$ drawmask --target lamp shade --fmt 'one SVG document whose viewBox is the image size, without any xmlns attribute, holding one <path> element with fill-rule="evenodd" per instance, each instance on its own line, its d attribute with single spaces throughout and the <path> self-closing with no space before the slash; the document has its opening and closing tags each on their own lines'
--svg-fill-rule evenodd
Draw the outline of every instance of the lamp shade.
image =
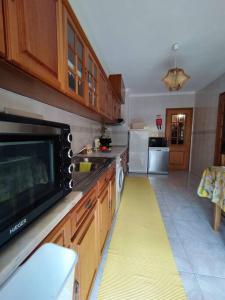
<svg viewBox="0 0 225 300">
<path fill-rule="evenodd" d="M 164 76 L 162 80 L 165 84 L 167 88 L 171 91 L 176 91 L 180 90 L 188 79 L 190 79 L 190 76 L 189 76 L 185 73 L 183 69 L 179 68 L 173 68 L 169 70 L 168 70 L 167 74 Z"/>
</svg>

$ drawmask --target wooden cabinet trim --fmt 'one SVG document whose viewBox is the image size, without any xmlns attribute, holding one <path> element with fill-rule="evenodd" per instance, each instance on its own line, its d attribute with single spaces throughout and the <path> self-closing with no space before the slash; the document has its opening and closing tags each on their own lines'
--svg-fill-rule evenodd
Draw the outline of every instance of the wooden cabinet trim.
<svg viewBox="0 0 225 300">
<path fill-rule="evenodd" d="M 48 235 L 44 240 L 42 244 L 45 243 L 54 242 L 52 243 L 60 244 L 60 245 L 65 247 L 69 247 L 71 240 L 71 234 L 70 221 L 70 217 L 68 214 Z M 61 237 L 63 240 L 63 246 L 62 244 L 57 242 Z"/>
<path fill-rule="evenodd" d="M 72 236 L 76 235 L 77 230 L 82 226 L 84 220 L 85 220 L 92 210 L 92 209 L 95 205 L 97 201 L 97 199 L 96 188 L 94 187 L 85 195 L 71 211 L 70 216 L 71 224 L 71 228 Z"/>
<path fill-rule="evenodd" d="M 4 19 L 3 4 L 3 0 L 0 0 L 0 56 L 3 56 L 4 57 L 6 53 L 5 34 L 5 26 Z"/>
<path fill-rule="evenodd" d="M 81 229 L 82 230 L 82 234 L 79 238 L 78 242 L 77 243 L 78 245 L 82 243 L 80 242 L 82 242 L 84 237 L 88 230 L 89 225 L 91 224 L 94 218 L 94 215 L 91 213 L 95 208 L 96 210 L 96 207 L 93 207 L 92 211 L 90 212 L 91 217 L 89 219 L 89 217 L 84 220 L 86 221 L 84 221 L 86 229 L 84 231 Z M 75 238 L 71 240 L 73 241 L 71 242 L 73 242 Z M 87 221 L 88 219 L 88 223 Z"/>
<path fill-rule="evenodd" d="M 111 223 L 110 204 L 109 185 L 106 186 L 106 187 L 99 197 L 99 222 L 100 242 L 100 250 L 102 254 L 102 252 L 108 235 L 109 229 L 109 227 Z"/>
<path fill-rule="evenodd" d="M 108 187 L 106 187 L 102 193 L 101 193 L 99 197 L 100 201 L 100 203 L 102 203 L 107 195 L 108 195 L 109 191 L 108 193 Z"/>
</svg>

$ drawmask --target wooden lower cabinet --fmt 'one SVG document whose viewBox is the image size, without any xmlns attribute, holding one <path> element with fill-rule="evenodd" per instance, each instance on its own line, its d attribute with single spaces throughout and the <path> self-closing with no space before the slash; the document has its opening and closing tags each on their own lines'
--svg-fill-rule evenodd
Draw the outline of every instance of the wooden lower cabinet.
<svg viewBox="0 0 225 300">
<path fill-rule="evenodd" d="M 68 218 L 65 219 L 67 220 L 64 220 L 57 225 L 47 237 L 44 241 L 43 243 L 52 243 L 65 247 L 69 248 L 71 243 L 71 226 L 70 219 Z"/>
<path fill-rule="evenodd" d="M 105 189 L 102 192 L 99 197 L 99 220 L 100 240 L 100 252 L 102 253 L 106 239 L 108 234 L 111 217 L 110 208 L 109 186 L 110 185 L 107 185 Z"/>
<path fill-rule="evenodd" d="M 112 165 L 101 177 L 98 181 L 96 186 L 91 189 L 77 204 L 67 215 L 52 231 L 41 244 L 46 243 L 54 243 L 64 247 L 74 249 L 78 255 L 78 261 L 75 273 L 75 283 L 74 295 L 76 300 L 87 300 L 89 296 L 92 285 L 98 266 L 104 246 L 112 221 L 115 212 L 116 202 L 116 190 L 115 165 Z"/>
<path fill-rule="evenodd" d="M 99 247 L 98 243 L 99 239 L 98 230 L 98 214 L 97 203 L 93 208 L 89 215 L 83 223 L 72 241 L 71 248 L 77 252 L 78 256 L 78 264 L 76 268 L 76 272 L 75 276 L 78 284 L 78 300 L 84 300 L 88 299 L 93 280 L 94 280 L 95 274 L 97 270 L 99 258 Z"/>
</svg>

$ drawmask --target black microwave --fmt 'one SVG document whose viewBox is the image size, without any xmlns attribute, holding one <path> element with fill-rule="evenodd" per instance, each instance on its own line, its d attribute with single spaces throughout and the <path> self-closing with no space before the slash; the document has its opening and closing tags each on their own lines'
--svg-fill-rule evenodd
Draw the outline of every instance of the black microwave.
<svg viewBox="0 0 225 300">
<path fill-rule="evenodd" d="M 73 155 L 71 148 L 72 137 L 69 125 L 65 124 L 30 118 L 23 117 L 0 113 L 0 246 L 4 244 L 40 215 L 72 190 L 73 182 L 72 178 L 73 166 L 71 159 Z"/>
</svg>

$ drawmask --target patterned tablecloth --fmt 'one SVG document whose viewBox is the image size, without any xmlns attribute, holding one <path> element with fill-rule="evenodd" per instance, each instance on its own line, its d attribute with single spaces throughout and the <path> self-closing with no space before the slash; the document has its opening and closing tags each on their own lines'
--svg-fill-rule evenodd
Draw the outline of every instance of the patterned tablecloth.
<svg viewBox="0 0 225 300">
<path fill-rule="evenodd" d="M 199 187 L 197 192 L 200 197 L 203 197 L 210 198 L 212 202 L 217 204 L 224 212 L 225 210 L 225 167 L 217 167 L 213 166 L 204 170 Z"/>
</svg>

